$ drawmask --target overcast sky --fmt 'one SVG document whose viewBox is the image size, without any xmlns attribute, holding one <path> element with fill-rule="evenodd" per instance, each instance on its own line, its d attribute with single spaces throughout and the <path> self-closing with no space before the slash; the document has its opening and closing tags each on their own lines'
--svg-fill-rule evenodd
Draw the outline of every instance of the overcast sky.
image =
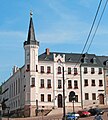
<svg viewBox="0 0 108 120">
<path fill-rule="evenodd" d="M 50 51 L 55 52 L 64 52 L 81 53 L 82 50 L 86 40 L 97 9 L 100 0 L 0 0 L 0 55 L 0 82 L 7 80 L 12 72 L 12 68 L 15 64 L 16 65 L 21 68 L 24 64 L 24 52 L 23 43 L 27 38 L 30 17 L 29 14 L 31 9 L 33 12 L 33 21 L 35 29 L 36 38 L 40 43 L 39 54 L 43 53 L 44 52 L 46 48 L 50 48 Z M 98 55 L 108 55 L 108 8 L 107 6 L 98 30 L 88 53 L 92 53 Z M 97 22 L 100 16 L 103 7 L 106 0 L 103 0 L 103 2 L 96 22 Z"/>
</svg>

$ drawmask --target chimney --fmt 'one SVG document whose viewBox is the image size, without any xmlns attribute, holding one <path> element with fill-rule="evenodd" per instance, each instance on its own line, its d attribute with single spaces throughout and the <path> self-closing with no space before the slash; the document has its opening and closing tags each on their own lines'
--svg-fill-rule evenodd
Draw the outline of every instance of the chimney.
<svg viewBox="0 0 108 120">
<path fill-rule="evenodd" d="M 50 52 L 49 48 L 46 48 L 46 55 L 49 55 L 50 53 Z"/>
</svg>

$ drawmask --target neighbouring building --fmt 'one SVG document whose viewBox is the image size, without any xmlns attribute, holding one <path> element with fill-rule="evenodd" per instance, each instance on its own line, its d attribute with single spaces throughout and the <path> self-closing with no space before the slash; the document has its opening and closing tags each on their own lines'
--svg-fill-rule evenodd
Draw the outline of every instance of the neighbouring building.
<svg viewBox="0 0 108 120">
<path fill-rule="evenodd" d="M 56 108 L 63 107 L 62 103 L 63 99 L 63 72 L 64 72 L 65 88 L 65 102 L 66 108 L 68 107 L 72 107 L 71 94 L 72 90 L 73 92 L 74 90 L 76 98 L 75 101 L 75 106 L 82 107 L 82 108 L 87 107 L 95 106 L 101 104 L 105 104 L 106 98 L 105 99 L 106 94 L 105 89 L 106 89 L 105 82 L 104 68 L 105 68 L 102 63 L 99 59 L 95 54 L 87 54 L 87 53 L 82 55 L 77 53 L 68 53 L 50 52 L 49 48 L 46 49 L 45 52 L 39 55 L 38 51 L 39 47 L 39 43 L 36 39 L 35 37 L 35 33 L 33 23 L 32 16 L 30 16 L 30 20 L 28 34 L 27 41 L 24 42 L 25 58 L 25 64 L 20 68 L 14 66 L 13 70 L 13 74 L 11 76 L 2 86 L 2 100 L 8 98 L 8 101 L 6 101 L 6 105 L 10 108 L 10 112 L 22 112 L 26 114 L 28 116 L 35 116 L 36 109 L 52 109 Z M 64 67 L 64 71 L 63 70 Z"/>
</svg>

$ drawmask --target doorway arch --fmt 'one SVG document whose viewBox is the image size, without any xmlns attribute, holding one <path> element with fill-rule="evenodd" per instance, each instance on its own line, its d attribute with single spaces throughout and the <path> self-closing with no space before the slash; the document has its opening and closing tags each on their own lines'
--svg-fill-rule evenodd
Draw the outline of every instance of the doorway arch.
<svg viewBox="0 0 108 120">
<path fill-rule="evenodd" d="M 62 95 L 60 94 L 58 94 L 58 108 L 61 108 L 62 106 Z"/>
</svg>

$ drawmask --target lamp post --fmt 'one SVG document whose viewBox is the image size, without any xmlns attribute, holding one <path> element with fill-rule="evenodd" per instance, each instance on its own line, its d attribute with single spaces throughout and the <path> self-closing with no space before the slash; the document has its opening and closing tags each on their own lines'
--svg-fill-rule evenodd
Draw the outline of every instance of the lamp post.
<svg viewBox="0 0 108 120">
<path fill-rule="evenodd" d="M 66 115 L 65 108 L 65 85 L 64 72 L 64 66 L 62 66 L 62 70 L 63 80 L 63 120 L 66 120 L 66 116 L 65 113 Z"/>
</svg>

